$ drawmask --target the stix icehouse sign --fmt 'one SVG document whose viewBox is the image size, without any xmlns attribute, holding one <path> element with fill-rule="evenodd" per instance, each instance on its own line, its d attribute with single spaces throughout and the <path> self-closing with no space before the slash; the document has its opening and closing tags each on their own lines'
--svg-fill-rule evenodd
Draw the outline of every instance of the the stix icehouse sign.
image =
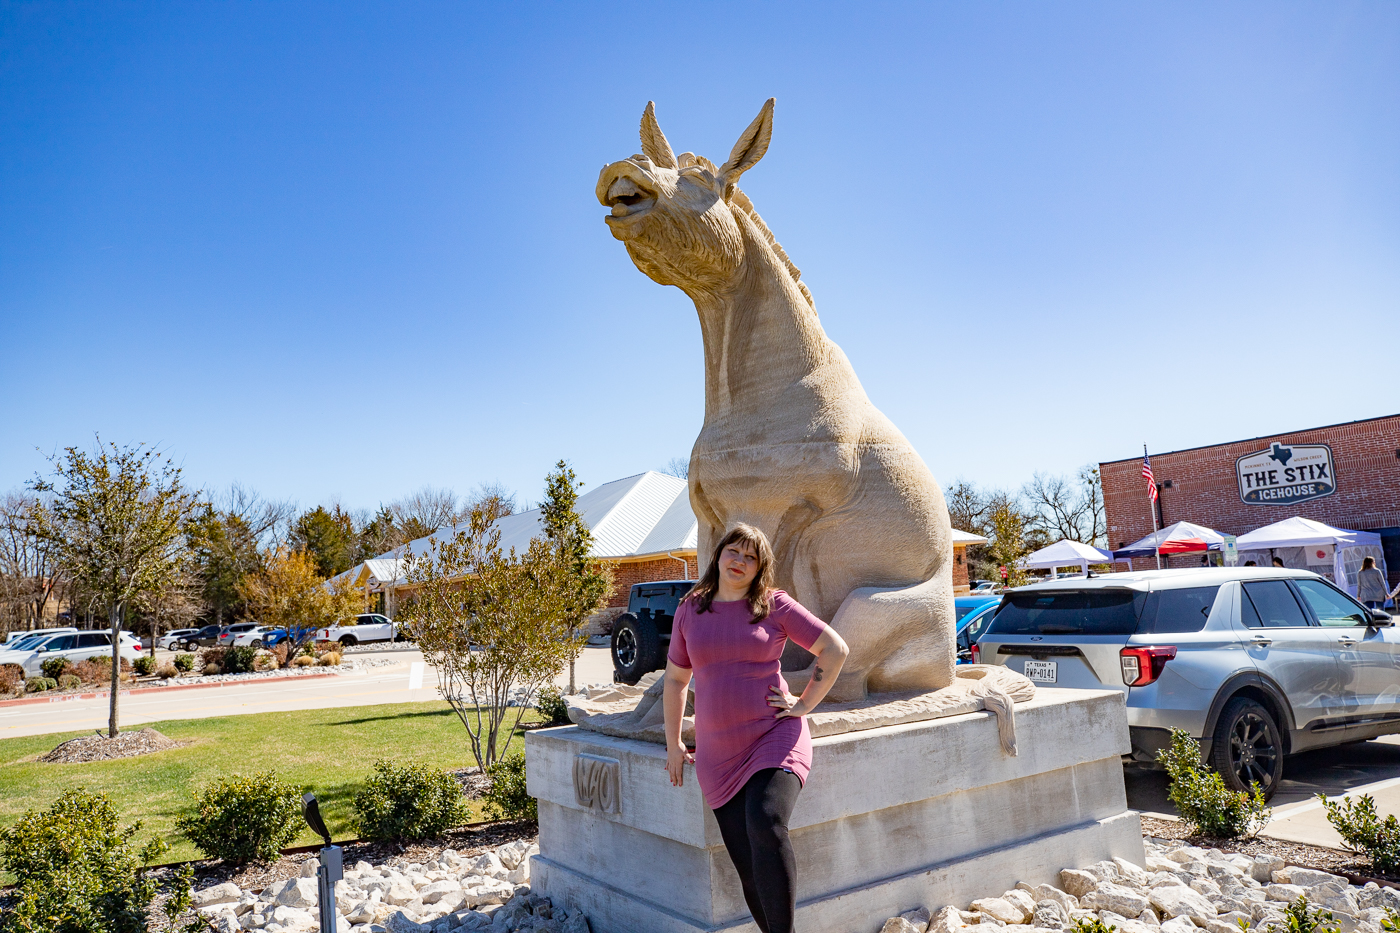
<svg viewBox="0 0 1400 933">
<path fill-rule="evenodd" d="M 1336 491 L 1336 481 L 1331 448 L 1327 445 L 1286 445 L 1275 442 L 1270 448 L 1240 457 L 1235 463 L 1240 497 L 1244 503 L 1254 505 L 1287 505 L 1327 496 Z"/>
</svg>

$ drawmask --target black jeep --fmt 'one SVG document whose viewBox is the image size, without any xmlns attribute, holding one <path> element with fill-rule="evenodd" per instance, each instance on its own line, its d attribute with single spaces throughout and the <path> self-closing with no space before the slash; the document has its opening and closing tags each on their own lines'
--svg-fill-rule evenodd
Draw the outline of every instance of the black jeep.
<svg viewBox="0 0 1400 933">
<path fill-rule="evenodd" d="M 616 681 L 633 686 L 648 672 L 664 668 L 674 615 L 680 602 L 696 581 L 679 580 L 641 583 L 631 586 L 627 611 L 614 621 L 611 646 Z"/>
</svg>

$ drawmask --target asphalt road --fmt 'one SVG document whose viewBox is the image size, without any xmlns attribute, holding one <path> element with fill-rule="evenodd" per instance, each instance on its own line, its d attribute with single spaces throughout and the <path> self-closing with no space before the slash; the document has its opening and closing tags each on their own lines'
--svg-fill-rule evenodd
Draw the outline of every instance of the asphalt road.
<svg viewBox="0 0 1400 933">
<path fill-rule="evenodd" d="M 1335 796 L 1362 785 L 1400 777 L 1400 736 L 1392 735 L 1373 740 L 1304 753 L 1285 760 L 1283 779 L 1270 803 L 1276 808 L 1309 800 L 1319 793 Z M 1165 772 L 1130 765 L 1124 770 L 1129 807 L 1143 811 L 1175 815 L 1176 811 L 1167 798 L 1167 778 Z"/>
<path fill-rule="evenodd" d="M 356 653 L 356 658 L 379 657 L 392 659 L 395 664 L 322 678 L 295 679 L 123 695 L 120 706 L 123 727 L 170 719 L 200 718 L 255 713 L 438 700 L 433 670 L 423 670 L 420 687 L 411 686 L 413 663 L 423 661 L 417 650 Z M 0 738 L 106 728 L 110 702 L 105 698 L 97 699 L 0 707 Z M 612 682 L 612 667 L 607 648 L 586 648 L 576 665 L 576 684 Z M 567 685 L 567 672 L 556 679 L 560 686 Z"/>
</svg>

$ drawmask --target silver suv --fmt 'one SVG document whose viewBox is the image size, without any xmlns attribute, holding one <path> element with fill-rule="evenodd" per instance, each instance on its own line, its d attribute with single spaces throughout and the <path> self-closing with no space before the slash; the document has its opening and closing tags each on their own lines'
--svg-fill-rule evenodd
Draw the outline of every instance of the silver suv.
<svg viewBox="0 0 1400 933">
<path fill-rule="evenodd" d="M 977 647 L 977 661 L 1007 665 L 1044 686 L 1123 690 L 1135 760 L 1152 762 L 1170 740 L 1170 728 L 1182 728 L 1201 741 L 1203 757 L 1237 790 L 1257 782 L 1270 797 L 1281 778 L 1284 755 L 1400 732 L 1400 637 L 1386 612 L 1368 609 L 1314 573 L 1273 568 L 1204 568 L 1126 573 L 1048 582 L 1008 591 Z"/>
</svg>

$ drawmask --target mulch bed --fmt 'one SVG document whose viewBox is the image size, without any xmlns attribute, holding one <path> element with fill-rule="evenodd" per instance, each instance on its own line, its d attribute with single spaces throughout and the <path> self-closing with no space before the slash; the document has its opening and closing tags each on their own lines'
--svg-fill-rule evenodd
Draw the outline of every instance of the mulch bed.
<svg viewBox="0 0 1400 933">
<path fill-rule="evenodd" d="M 49 763 L 83 763 L 133 757 L 179 747 L 183 744 L 170 739 L 152 728 L 147 727 L 137 731 L 120 732 L 114 739 L 100 733 L 81 737 L 64 742 L 37 760 Z"/>
<path fill-rule="evenodd" d="M 1249 856 L 1262 855 L 1273 855 L 1283 859 L 1288 864 L 1325 871 L 1347 877 L 1353 884 L 1363 884 L 1369 881 L 1400 887 L 1400 876 L 1379 875 L 1368 861 L 1358 860 L 1357 854 L 1349 851 L 1316 846 L 1259 836 L 1233 839 L 1224 839 L 1192 834 L 1188 823 L 1164 820 L 1143 816 L 1141 820 L 1144 835 L 1153 837 L 1160 841 L 1174 841 L 1203 848 L 1217 848 L 1226 853 L 1237 853 Z"/>
</svg>

